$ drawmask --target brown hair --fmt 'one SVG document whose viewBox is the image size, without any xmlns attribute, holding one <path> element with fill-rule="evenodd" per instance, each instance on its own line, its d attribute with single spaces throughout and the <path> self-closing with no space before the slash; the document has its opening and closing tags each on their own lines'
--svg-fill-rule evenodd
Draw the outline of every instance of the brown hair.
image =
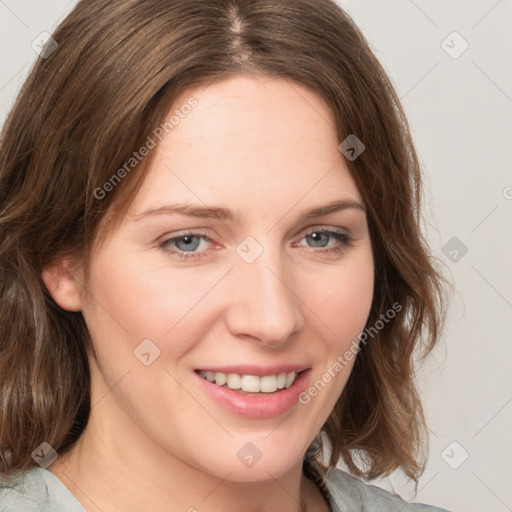
<svg viewBox="0 0 512 512">
<path fill-rule="evenodd" d="M 375 264 L 375 292 L 367 326 L 374 326 L 395 303 L 395 317 L 376 332 L 359 353 L 347 384 L 323 429 L 332 448 L 329 466 L 335 466 L 341 457 L 354 474 L 372 479 L 399 468 L 416 481 L 424 466 L 424 415 L 414 383 L 413 353 L 420 341 L 426 355 L 437 342 L 443 320 L 443 276 L 437 271 L 420 230 L 421 171 L 406 120 L 393 86 L 352 19 L 331 0 L 82 0 L 52 35 L 58 45 L 47 58 L 39 58 L 23 87 L 6 122 L 0 141 L 0 467 L 4 475 L 36 465 L 30 453 L 44 440 L 60 452 L 69 448 L 83 432 L 90 410 L 90 378 L 87 354 L 92 345 L 82 314 L 58 308 L 41 279 L 41 270 L 58 255 L 79 254 L 88 268 L 91 246 L 101 232 L 100 222 L 112 214 L 107 227 L 112 228 L 126 210 L 151 161 L 151 153 L 101 199 L 95 194 L 142 146 L 178 96 L 188 88 L 203 86 L 236 74 L 248 73 L 285 78 L 308 87 L 324 99 L 334 115 L 339 142 L 354 133 L 366 146 L 365 152 L 347 164 L 366 206 Z M 327 468 L 321 461 L 322 443 L 319 435 L 306 454 L 303 470 L 318 481 Z"/>
</svg>

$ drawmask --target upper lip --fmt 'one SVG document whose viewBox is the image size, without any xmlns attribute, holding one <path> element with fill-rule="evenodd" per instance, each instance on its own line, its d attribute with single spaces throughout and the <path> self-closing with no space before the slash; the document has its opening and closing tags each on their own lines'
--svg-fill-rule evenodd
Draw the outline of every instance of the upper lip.
<svg viewBox="0 0 512 512">
<path fill-rule="evenodd" d="M 298 373 L 311 368 L 307 365 L 301 364 L 283 364 L 279 365 L 270 366 L 248 365 L 220 366 L 206 366 L 196 369 L 195 372 L 204 371 L 210 371 L 223 373 L 227 374 L 250 375 L 262 377 L 272 375 L 278 375 L 282 373 L 288 373 L 294 371 Z"/>
</svg>

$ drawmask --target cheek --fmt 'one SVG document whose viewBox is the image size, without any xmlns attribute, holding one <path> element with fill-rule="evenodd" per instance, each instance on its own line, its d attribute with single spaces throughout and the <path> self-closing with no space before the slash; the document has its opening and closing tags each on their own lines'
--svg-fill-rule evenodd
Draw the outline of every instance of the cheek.
<svg viewBox="0 0 512 512">
<path fill-rule="evenodd" d="M 359 349 L 359 336 L 364 329 L 369 315 L 373 299 L 374 287 L 374 271 L 372 254 L 369 248 L 365 251 L 360 251 L 344 261 L 336 270 L 317 279 L 308 279 L 307 283 L 309 287 L 307 303 L 312 312 L 309 323 L 309 331 L 315 344 L 315 359 L 318 364 L 310 386 L 303 395 L 301 403 L 312 408 L 311 419 L 315 424 L 315 428 L 320 428 L 329 415 L 345 386 L 354 365 Z"/>
<path fill-rule="evenodd" d="M 308 289 L 307 294 L 308 304 L 317 318 L 318 328 L 323 324 L 322 332 L 326 333 L 326 343 L 330 351 L 336 350 L 344 352 L 358 336 L 364 328 L 369 315 L 373 299 L 374 289 L 374 270 L 371 249 L 358 252 L 340 264 L 336 271 L 325 273 L 321 279 L 311 277 L 308 281 Z"/>
<path fill-rule="evenodd" d="M 101 260 L 97 260 L 90 282 L 90 294 L 94 300 L 88 301 L 88 308 L 90 312 L 91 322 L 102 326 L 102 330 L 113 329 L 125 337 L 128 332 L 133 341 L 151 338 L 162 340 L 172 335 L 173 330 L 181 330 L 190 323 L 191 314 L 224 273 L 224 269 L 201 267 L 172 267 L 160 262 L 156 265 L 142 252 L 118 251 L 113 256 L 106 252 Z M 180 341 L 175 339 L 172 344 Z"/>
</svg>

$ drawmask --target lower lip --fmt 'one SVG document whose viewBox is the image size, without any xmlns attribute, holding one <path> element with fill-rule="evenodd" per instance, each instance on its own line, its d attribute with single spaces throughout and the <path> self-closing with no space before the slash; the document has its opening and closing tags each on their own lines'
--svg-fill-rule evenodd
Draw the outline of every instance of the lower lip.
<svg viewBox="0 0 512 512">
<path fill-rule="evenodd" d="M 308 369 L 300 373 L 293 384 L 288 388 L 272 393 L 263 393 L 256 395 L 244 395 L 228 388 L 219 386 L 208 381 L 198 374 L 194 372 L 205 392 L 217 403 L 228 411 L 238 416 L 254 419 L 265 419 L 278 416 L 290 410 L 293 406 L 297 404 L 299 396 L 305 389 L 310 370 Z"/>
</svg>

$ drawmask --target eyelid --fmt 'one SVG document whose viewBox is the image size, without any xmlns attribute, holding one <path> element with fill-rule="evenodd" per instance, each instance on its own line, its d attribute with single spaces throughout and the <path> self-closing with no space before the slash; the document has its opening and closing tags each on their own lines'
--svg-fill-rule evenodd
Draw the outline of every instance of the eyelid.
<svg viewBox="0 0 512 512">
<path fill-rule="evenodd" d="M 174 239 L 190 235 L 200 236 L 208 238 L 211 242 L 212 240 L 216 236 L 213 230 L 206 228 L 191 228 L 187 229 L 183 229 L 176 232 L 169 232 L 156 238 L 153 242 L 158 244 Z"/>
<path fill-rule="evenodd" d="M 303 233 L 308 234 L 318 231 L 334 231 L 342 233 L 348 235 L 346 236 L 351 236 L 351 232 L 347 228 L 335 226 L 319 224 L 304 228 L 299 232 L 299 234 Z"/>
</svg>

